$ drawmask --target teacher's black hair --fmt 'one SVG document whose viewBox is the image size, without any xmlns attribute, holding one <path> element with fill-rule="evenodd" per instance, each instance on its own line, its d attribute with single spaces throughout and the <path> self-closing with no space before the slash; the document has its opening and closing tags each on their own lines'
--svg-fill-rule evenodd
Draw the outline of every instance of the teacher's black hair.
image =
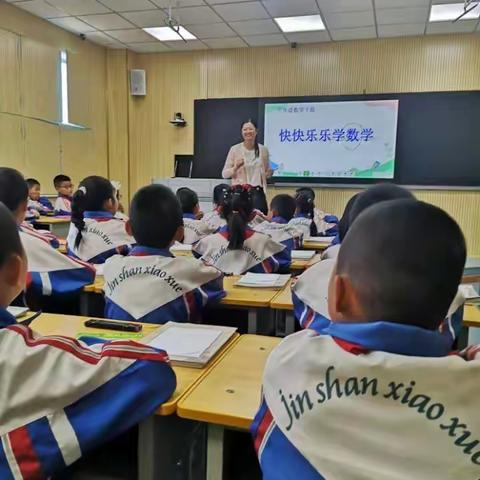
<svg viewBox="0 0 480 480">
<path fill-rule="evenodd" d="M 314 211 L 315 207 L 314 202 L 314 196 L 312 197 L 311 193 L 303 189 L 299 189 L 295 195 L 296 209 L 296 215 L 305 216 L 311 220 L 310 229 L 310 236 L 318 236 L 318 230 L 314 220 Z"/>
<path fill-rule="evenodd" d="M 78 189 L 73 195 L 71 204 L 72 210 L 71 221 L 78 230 L 74 244 L 77 249 L 82 239 L 82 232 L 85 228 L 84 211 L 103 211 L 105 202 L 109 200 L 116 201 L 116 190 L 109 180 L 100 176 L 89 176 L 82 180 L 79 185 Z"/>
<path fill-rule="evenodd" d="M 354 221 L 341 245 L 337 261 L 337 275 L 349 277 L 367 321 L 382 321 L 410 325 L 435 331 L 446 317 L 461 280 L 466 257 L 465 239 L 459 226 L 447 213 L 435 206 L 412 199 L 384 201 L 364 210 Z M 412 249 L 411 231 L 415 232 L 415 244 Z"/>
<path fill-rule="evenodd" d="M 248 123 L 251 123 L 255 128 L 255 130 L 258 130 L 257 122 L 250 118 L 242 122 L 241 127 L 242 130 L 243 128 L 243 126 Z M 260 155 L 259 145 L 258 142 L 257 137 L 256 135 L 254 143 L 255 151 L 255 157 L 259 157 Z"/>
<path fill-rule="evenodd" d="M 183 226 L 183 221 L 182 210 L 178 199 L 171 189 L 163 185 L 153 184 L 144 187 L 137 191 L 132 200 L 130 208 L 130 222 L 133 235 L 138 245 L 154 248 L 165 248 L 169 247 L 173 240 L 176 232 L 179 227 Z"/>
<path fill-rule="evenodd" d="M 225 198 L 222 207 L 222 216 L 227 221 L 229 232 L 229 242 L 228 249 L 233 250 L 238 250 L 242 248 L 245 240 L 245 233 L 252 216 L 253 210 L 252 194 L 249 186 L 237 185 L 230 188 L 225 194 Z"/>
</svg>

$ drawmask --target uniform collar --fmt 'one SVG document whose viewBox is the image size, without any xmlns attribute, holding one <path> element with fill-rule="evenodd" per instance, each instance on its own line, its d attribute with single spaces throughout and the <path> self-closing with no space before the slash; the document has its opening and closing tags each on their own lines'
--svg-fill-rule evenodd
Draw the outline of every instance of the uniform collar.
<svg viewBox="0 0 480 480">
<path fill-rule="evenodd" d="M 84 217 L 87 218 L 113 218 L 114 216 L 111 212 L 103 211 L 84 211 Z"/>
<path fill-rule="evenodd" d="M 302 213 L 297 213 L 299 214 L 295 214 L 294 218 L 308 218 L 310 217 L 306 214 Z"/>
<path fill-rule="evenodd" d="M 194 214 L 192 213 L 183 213 L 183 218 L 185 218 L 195 220 L 196 218 Z"/>
<path fill-rule="evenodd" d="M 433 331 L 410 325 L 379 321 L 368 323 L 341 323 L 331 322 L 328 326 L 316 332 L 323 335 L 328 335 L 363 347 L 373 351 L 382 351 L 394 354 L 428 357 L 439 357 L 446 356 L 451 350 L 451 341 L 438 331 Z"/>
<path fill-rule="evenodd" d="M 16 318 L 12 315 L 4 308 L 0 308 L 0 328 L 5 328 L 9 326 L 13 325 L 17 323 Z"/>
<path fill-rule="evenodd" d="M 133 248 L 129 254 L 129 256 L 154 256 L 154 255 L 166 257 L 174 257 L 174 255 L 170 252 L 168 248 L 163 248 L 165 249 L 143 246 L 138 246 L 138 245 Z"/>
<path fill-rule="evenodd" d="M 283 224 L 287 224 L 288 222 L 281 216 L 274 216 L 271 221 L 274 223 Z"/>
</svg>

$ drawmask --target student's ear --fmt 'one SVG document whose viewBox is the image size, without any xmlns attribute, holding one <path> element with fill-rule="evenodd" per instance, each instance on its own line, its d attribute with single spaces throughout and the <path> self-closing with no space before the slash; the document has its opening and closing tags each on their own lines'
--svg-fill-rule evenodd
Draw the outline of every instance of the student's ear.
<svg viewBox="0 0 480 480">
<path fill-rule="evenodd" d="M 271 208 L 270 207 L 267 217 L 267 218 L 270 222 L 273 218 L 273 217 L 277 216 L 277 211 L 275 209 Z"/>
<path fill-rule="evenodd" d="M 25 254 L 22 255 L 14 254 L 5 262 L 3 269 L 4 273 L 4 280 L 7 285 L 11 289 L 9 303 L 17 297 L 24 289 L 26 284 L 27 266 L 27 260 Z"/>
<path fill-rule="evenodd" d="M 25 219 L 28 203 L 28 198 L 24 200 L 26 201 L 21 202 L 18 207 L 14 213 L 17 225 L 20 225 Z"/>
<path fill-rule="evenodd" d="M 115 198 L 110 198 L 104 202 L 103 206 L 103 210 L 111 213 L 114 214 L 117 212 L 118 206 L 117 199 Z"/>
<path fill-rule="evenodd" d="M 132 227 L 130 220 L 127 220 L 125 227 L 125 229 L 127 233 L 129 236 L 133 236 L 133 232 Z"/>
<path fill-rule="evenodd" d="M 364 316 L 357 292 L 353 285 L 349 276 L 344 274 L 339 275 L 334 271 L 329 283 L 328 306 L 329 314 L 332 321 L 342 322 L 368 320 Z"/>
<path fill-rule="evenodd" d="M 177 229 L 172 240 L 172 244 L 176 242 L 183 242 L 184 238 L 184 226 L 182 225 L 177 228 Z"/>
</svg>

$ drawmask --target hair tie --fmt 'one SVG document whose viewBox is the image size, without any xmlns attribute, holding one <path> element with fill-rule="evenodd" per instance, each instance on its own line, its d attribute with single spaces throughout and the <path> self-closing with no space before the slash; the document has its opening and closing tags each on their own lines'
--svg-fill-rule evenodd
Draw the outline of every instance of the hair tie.
<svg viewBox="0 0 480 480">
<path fill-rule="evenodd" d="M 241 213 L 237 210 L 232 210 L 232 213 L 237 214 Z"/>
<path fill-rule="evenodd" d="M 85 196 L 87 192 L 87 191 L 85 186 L 82 186 L 77 189 L 82 192 Z"/>
</svg>

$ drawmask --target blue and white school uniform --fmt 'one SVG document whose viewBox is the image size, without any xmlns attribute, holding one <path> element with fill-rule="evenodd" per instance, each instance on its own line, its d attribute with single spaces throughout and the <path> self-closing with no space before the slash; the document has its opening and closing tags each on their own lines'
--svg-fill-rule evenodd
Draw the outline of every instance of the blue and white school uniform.
<svg viewBox="0 0 480 480">
<path fill-rule="evenodd" d="M 311 225 L 313 220 L 306 215 L 298 214 L 288 222 L 288 226 L 295 229 L 300 231 L 303 235 L 304 238 L 308 238 L 312 235 L 310 234 L 311 230 Z"/>
<path fill-rule="evenodd" d="M 303 235 L 301 231 L 289 226 L 287 221 L 282 217 L 276 216 L 270 221 L 265 221 L 253 227 L 254 230 L 268 235 L 275 241 L 284 245 L 291 251 L 291 250 L 300 248 L 302 244 Z"/>
<path fill-rule="evenodd" d="M 313 265 L 298 276 L 292 288 L 292 297 L 294 308 L 294 315 L 302 328 L 318 328 L 326 326 L 330 323 L 328 312 L 328 288 L 330 277 L 335 266 L 335 260 L 323 260 Z"/>
<path fill-rule="evenodd" d="M 70 216 L 72 211 L 71 204 L 72 198 L 60 195 L 56 198 L 54 205 L 55 216 L 56 215 L 63 216 Z"/>
<path fill-rule="evenodd" d="M 44 214 L 49 213 L 53 211 L 53 208 L 48 200 L 49 199 L 45 199 L 50 205 L 50 207 L 40 201 L 41 199 L 37 201 L 33 200 L 29 198 L 27 208 L 30 210 L 34 210 L 40 213 L 40 214 Z"/>
<path fill-rule="evenodd" d="M 131 341 L 115 341 L 89 348 L 82 343 L 70 338 L 58 336 L 40 336 L 16 321 L 5 309 L 0 309 L 0 366 L 2 373 L 0 421 L 1 428 L 0 447 L 0 479 L 5 480 L 21 480 L 46 479 L 54 477 L 90 450 L 115 437 L 154 413 L 156 409 L 172 395 L 176 386 L 176 380 L 166 353 Z"/>
<path fill-rule="evenodd" d="M 75 241 L 78 231 L 75 225 L 71 222 L 69 233 L 67 239 L 67 247 L 69 255 L 91 263 L 98 264 L 104 263 L 106 259 L 114 255 L 119 254 L 126 255 L 135 243 L 135 239 L 126 232 L 126 221 L 116 217 L 112 213 L 103 211 L 84 211 L 85 227 L 82 233 L 82 238 L 78 247 L 75 247 Z"/>
<path fill-rule="evenodd" d="M 220 210 L 217 206 L 213 211 L 205 213 L 202 219 L 202 221 L 206 223 L 212 227 L 215 230 L 225 225 L 226 225 L 226 221 L 220 214 Z"/>
<path fill-rule="evenodd" d="M 48 240 L 25 229 L 20 229 L 19 234 L 28 259 L 28 280 L 27 284 L 28 288 L 38 295 L 52 296 L 73 294 L 79 291 L 85 286 L 93 283 L 95 276 L 95 270 L 92 265 L 76 259 L 70 258 L 51 247 Z"/>
<path fill-rule="evenodd" d="M 189 245 L 193 244 L 202 238 L 214 232 L 217 228 L 214 228 L 204 221 L 196 219 L 194 214 L 183 214 L 184 232 L 184 236 L 183 243 Z"/>
<path fill-rule="evenodd" d="M 327 214 L 320 210 L 314 208 L 314 219 L 317 229 L 319 236 L 333 236 L 337 235 L 338 231 L 338 226 L 339 220 L 337 216 L 331 214 Z"/>
<path fill-rule="evenodd" d="M 143 322 L 162 324 L 169 321 L 180 322 L 198 322 L 205 307 L 219 302 L 225 295 L 223 288 L 223 275 L 218 269 L 205 265 L 203 261 L 185 257 L 175 257 L 167 250 L 136 246 L 127 257 L 115 256 L 106 261 L 104 268 L 106 306 L 106 317 L 116 319 L 135 320 Z"/>
<path fill-rule="evenodd" d="M 308 329 L 286 337 L 268 358 L 263 379 L 263 400 L 252 427 L 256 448 L 265 480 L 393 479 L 452 480 L 467 480 L 478 478 L 480 454 L 480 417 L 478 410 L 480 363 L 480 347 L 471 347 L 460 354 L 450 355 L 450 345 L 440 333 L 412 326 L 379 321 L 370 323 L 332 323 L 321 329 Z"/>
<path fill-rule="evenodd" d="M 245 239 L 243 247 L 237 250 L 228 250 L 229 238 L 229 230 L 227 225 L 212 234 L 202 239 L 193 246 L 192 250 L 195 256 L 202 258 L 206 263 L 214 266 L 225 273 L 238 274 L 242 274 L 246 272 L 261 273 L 267 273 L 287 271 L 289 269 L 291 261 L 291 254 L 285 246 L 275 241 L 267 235 L 255 231 L 251 229 L 247 229 L 245 233 Z"/>
<path fill-rule="evenodd" d="M 48 242 L 53 248 L 58 249 L 60 245 L 59 239 L 53 234 L 47 230 L 38 230 L 33 227 L 27 222 L 23 222 L 20 226 L 20 230 L 25 232 L 31 235 L 36 236 Z"/>
</svg>

